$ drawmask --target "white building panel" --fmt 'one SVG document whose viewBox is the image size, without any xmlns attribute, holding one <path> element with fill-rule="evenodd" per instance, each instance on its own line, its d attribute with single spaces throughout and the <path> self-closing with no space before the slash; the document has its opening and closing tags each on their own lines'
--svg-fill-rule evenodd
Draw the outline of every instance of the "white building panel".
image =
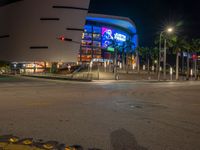
<svg viewBox="0 0 200 150">
<path fill-rule="evenodd" d="M 76 62 L 78 53 L 80 48 L 80 44 L 75 43 L 67 41 L 61 41 L 55 38 L 62 36 L 72 39 L 74 41 L 81 42 L 81 31 L 67 30 L 65 28 L 72 28 L 83 29 L 84 27 L 85 21 L 87 14 L 90 0 L 24 0 L 1 7 L 0 8 L 0 18 L 1 22 L 0 27 L 0 60 L 17 61 L 53 61 Z M 49 48 L 45 49 L 41 48 L 37 49 L 29 49 L 33 46 L 46 46 Z M 9 35 L 9 37 L 2 37 L 5 35 Z M 41 20 L 41 18 L 46 19 L 48 20 Z"/>
</svg>

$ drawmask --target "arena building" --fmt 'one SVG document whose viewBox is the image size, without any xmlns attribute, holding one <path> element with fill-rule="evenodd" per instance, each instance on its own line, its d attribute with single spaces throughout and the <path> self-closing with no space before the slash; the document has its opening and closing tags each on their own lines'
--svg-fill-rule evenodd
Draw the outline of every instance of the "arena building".
<svg viewBox="0 0 200 150">
<path fill-rule="evenodd" d="M 79 57 L 78 61 L 83 63 L 85 62 L 89 62 L 94 60 L 103 61 L 112 61 L 114 58 L 114 52 L 117 48 L 118 57 L 120 57 L 118 61 L 122 61 L 122 53 L 124 52 L 126 56 L 127 53 L 132 54 L 129 56 L 132 56 L 135 49 L 138 45 L 138 38 L 136 30 L 136 27 L 132 20 L 128 18 L 124 17 L 105 15 L 97 14 L 88 14 L 86 18 L 86 24 L 84 27 L 84 32 L 82 36 L 81 48 L 80 49 Z"/>
<path fill-rule="evenodd" d="M 105 15 L 95 14 L 88 14 L 88 11 L 90 0 L 22 0 L 17 0 L 10 3 L 6 3 L 0 6 L 0 18 L 2 21 L 0 25 L 0 60 L 12 62 L 14 68 L 23 68 L 28 72 L 40 72 L 44 71 L 44 68 L 51 68 L 51 66 L 56 64 L 58 67 L 62 67 L 67 64 L 71 63 L 88 63 L 95 60 L 103 62 L 108 61 L 112 62 L 114 55 L 114 51 L 118 46 L 119 62 L 123 52 L 132 54 L 138 43 L 136 28 L 135 24 L 129 18 L 123 17 Z M 129 61 L 133 61 L 131 57 Z"/>
</svg>

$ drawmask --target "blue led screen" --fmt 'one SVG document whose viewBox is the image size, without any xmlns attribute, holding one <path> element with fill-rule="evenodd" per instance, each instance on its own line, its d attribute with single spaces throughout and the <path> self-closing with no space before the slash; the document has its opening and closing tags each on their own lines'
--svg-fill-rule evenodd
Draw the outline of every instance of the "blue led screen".
<svg viewBox="0 0 200 150">
<path fill-rule="evenodd" d="M 132 37 L 126 33 L 120 30 L 115 29 L 107 27 L 101 27 L 97 26 L 85 25 L 85 27 L 84 40 L 88 40 L 89 41 L 93 39 L 93 46 L 99 46 L 99 44 L 101 48 L 107 50 L 107 51 L 111 51 L 116 45 L 120 46 L 124 45 L 125 47 L 126 41 L 130 39 L 134 44 L 133 46 L 132 44 L 132 50 L 134 50 L 137 45 L 137 36 L 135 35 Z M 114 43 L 115 45 L 115 46 L 113 45 Z M 126 49 L 125 50 L 126 52 Z"/>
<path fill-rule="evenodd" d="M 122 45 L 124 41 L 125 42 L 127 39 L 127 35 L 123 34 L 124 33 L 119 33 L 118 31 L 108 28 L 102 27 L 102 48 L 113 47 L 112 43 L 114 43 L 111 41 L 115 41 L 119 44 L 117 45 Z"/>
</svg>

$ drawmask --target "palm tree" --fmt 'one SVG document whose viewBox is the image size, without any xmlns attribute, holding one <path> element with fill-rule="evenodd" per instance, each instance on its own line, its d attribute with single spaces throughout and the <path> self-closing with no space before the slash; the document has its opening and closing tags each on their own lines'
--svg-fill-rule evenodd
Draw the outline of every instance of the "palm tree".
<svg viewBox="0 0 200 150">
<path fill-rule="evenodd" d="M 123 52 L 123 46 L 119 45 L 117 40 L 116 39 L 112 39 L 111 41 L 110 39 L 110 45 L 108 45 L 114 48 L 114 49 L 113 66 L 114 64 L 113 68 L 113 72 L 116 80 L 117 78 L 117 66 L 118 54 L 121 49 Z"/>
<path fill-rule="evenodd" d="M 107 46 L 112 47 L 114 48 L 114 52 L 113 63 L 115 66 L 117 63 L 117 55 L 119 50 L 119 46 L 117 41 L 115 39 L 111 39 L 113 40 L 110 40 L 110 44 Z"/>
<path fill-rule="evenodd" d="M 135 43 L 133 42 L 129 39 L 128 39 L 124 42 L 123 53 L 126 49 L 126 73 L 128 73 L 129 59 L 132 58 L 133 47 L 135 47 Z M 124 62 L 125 64 L 125 59 Z"/>
<path fill-rule="evenodd" d="M 138 71 L 139 74 L 140 72 L 140 62 L 143 64 L 147 65 L 148 69 L 149 72 L 150 70 L 150 66 L 149 68 L 150 64 L 150 49 L 147 47 L 137 47 L 134 52 L 134 54 L 136 57 L 136 64 Z"/>
<path fill-rule="evenodd" d="M 125 48 L 123 46 L 122 51 L 122 68 L 124 71 L 125 67 Z"/>
<path fill-rule="evenodd" d="M 190 49 L 191 47 L 191 51 L 195 53 L 196 56 L 199 51 L 200 53 L 200 39 L 192 39 L 191 43 L 190 47 L 191 45 Z M 195 71 L 195 79 L 197 79 L 197 58 L 194 58 L 194 62 L 195 66 L 194 65 Z"/>
<path fill-rule="evenodd" d="M 156 63 L 158 63 L 159 49 L 158 47 L 154 47 L 153 49 L 152 47 L 150 52 L 152 53 L 150 55 L 151 63 L 154 64 L 156 60 Z M 156 72 L 158 72 L 158 64 L 156 64 Z"/>
<path fill-rule="evenodd" d="M 138 72 L 139 74 L 140 72 L 140 56 L 142 53 L 142 48 L 138 46 L 135 50 L 134 55 L 135 53 L 136 59 L 136 64 Z"/>
<path fill-rule="evenodd" d="M 190 53 L 192 52 L 192 48 L 191 43 L 187 43 L 187 50 L 186 48 L 187 54 L 187 65 L 186 69 L 187 67 L 186 76 L 186 80 L 189 80 L 190 68 Z"/>
<path fill-rule="evenodd" d="M 148 70 L 149 72 L 149 62 L 150 64 L 149 55 L 150 55 L 149 51 L 150 51 L 148 47 L 141 47 L 140 50 L 141 61 L 143 65 L 147 65 Z"/>
<path fill-rule="evenodd" d="M 169 36 L 168 39 L 168 46 L 172 48 L 172 50 L 176 55 L 176 80 L 180 79 L 179 78 L 179 58 L 181 50 L 186 50 L 188 48 L 187 43 L 185 39 L 186 38 L 182 38 L 175 36 L 177 35 L 171 35 L 173 36 Z"/>
<path fill-rule="evenodd" d="M 146 57 L 147 64 L 148 76 L 150 73 L 150 49 L 147 47 L 145 47 L 144 50 Z"/>
</svg>

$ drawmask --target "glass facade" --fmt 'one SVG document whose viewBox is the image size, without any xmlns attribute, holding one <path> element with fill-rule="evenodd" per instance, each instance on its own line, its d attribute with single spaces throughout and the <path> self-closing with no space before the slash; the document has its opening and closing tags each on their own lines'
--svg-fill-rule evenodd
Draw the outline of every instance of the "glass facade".
<svg viewBox="0 0 200 150">
<path fill-rule="evenodd" d="M 125 42 L 128 40 L 132 39 L 131 36 L 124 31 L 114 28 L 110 28 L 102 26 L 98 26 L 90 24 L 89 25 L 85 25 L 83 35 L 82 33 L 82 38 L 80 51 L 78 59 L 79 62 L 89 62 L 93 59 L 101 59 L 112 60 L 113 58 L 114 52 L 114 48 L 117 46 L 125 47 Z"/>
</svg>

